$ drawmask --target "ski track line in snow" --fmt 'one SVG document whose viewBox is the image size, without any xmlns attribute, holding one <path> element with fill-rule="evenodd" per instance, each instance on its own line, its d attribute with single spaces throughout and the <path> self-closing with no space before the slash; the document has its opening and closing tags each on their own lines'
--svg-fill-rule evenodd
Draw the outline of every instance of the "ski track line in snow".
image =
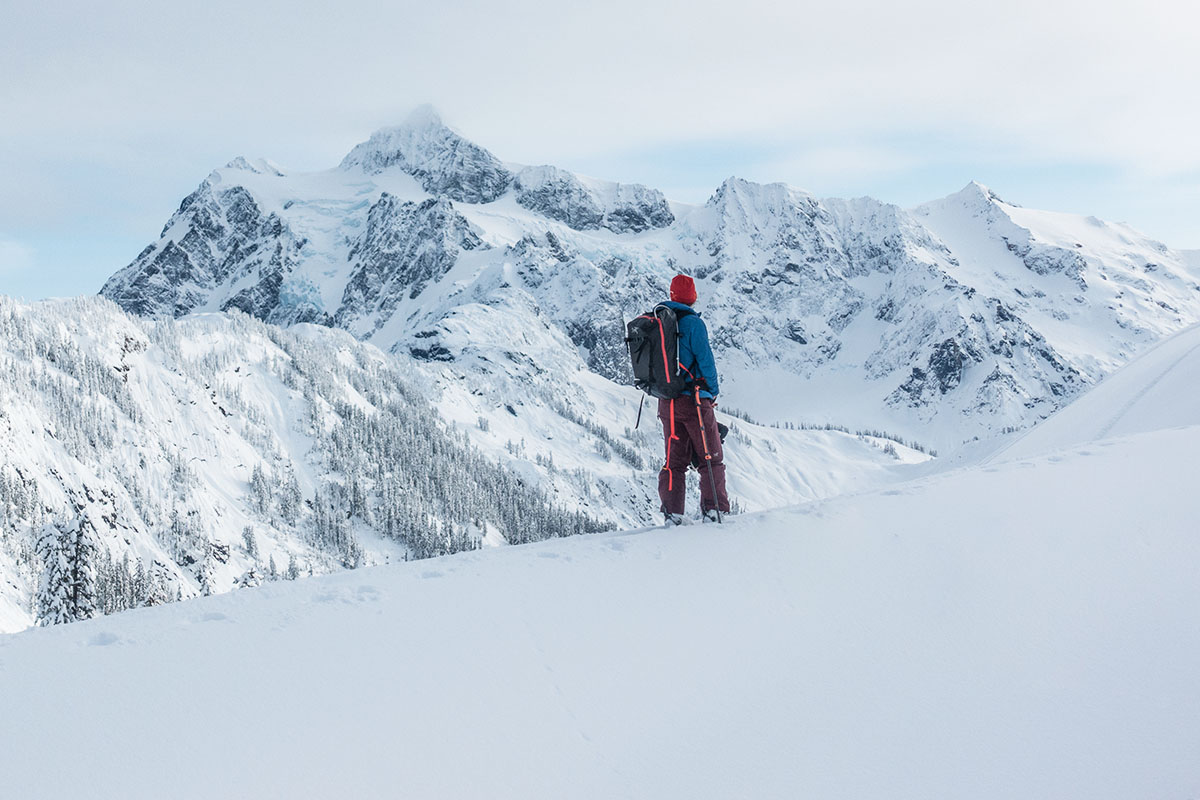
<svg viewBox="0 0 1200 800">
<path fill-rule="evenodd" d="M 1200 343 L 1188 349 L 1183 355 L 1173 361 L 1137 392 L 1098 433 L 1094 440 L 1101 440 L 1107 437 L 1108 433 L 1151 391 L 1168 375 L 1172 372 L 1191 355 L 1200 350 Z"/>
<path fill-rule="evenodd" d="M 1137 405 L 1145 397 L 1181 364 L 1200 349 L 1200 343 L 1187 350 L 1177 358 L 1173 360 L 1140 388 L 1129 401 L 1124 404 L 1091 438 L 1094 443 L 1104 440 L 1109 434 Z M 1026 436 L 1021 436 L 978 462 L 981 467 L 988 467 L 1001 460 L 1005 454 L 1024 440 Z M 1189 333 L 1192 329 L 1186 329 L 1169 337 L 1161 343 L 1159 347 L 1167 346 L 1171 341 Z M 1103 382 L 1092 388 L 1093 392 L 1103 387 L 1104 383 L 1121 374 L 1119 370 Z M 1134 359 L 1129 366 L 1137 365 L 1143 359 Z M 1066 412 L 1072 407 L 1068 404 L 1059 414 Z M 1045 420 L 1041 425 L 1054 419 L 1053 416 Z M 1027 431 L 1031 432 L 1037 430 L 1037 425 Z M 1083 445 L 1088 442 L 1079 442 L 1074 445 Z M 1084 393 L 1080 399 L 1089 395 Z"/>
</svg>

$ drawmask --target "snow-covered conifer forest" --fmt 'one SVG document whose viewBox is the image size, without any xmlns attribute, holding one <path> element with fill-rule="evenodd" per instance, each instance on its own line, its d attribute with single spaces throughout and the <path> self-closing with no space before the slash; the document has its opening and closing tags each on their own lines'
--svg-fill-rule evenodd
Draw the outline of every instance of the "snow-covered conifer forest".
<svg viewBox="0 0 1200 800">
<path fill-rule="evenodd" d="M 521 542 L 610 528 L 613 524 L 556 502 L 537 484 L 499 466 L 443 421 L 420 389 L 420 376 L 405 375 L 394 361 L 338 332 L 307 326 L 286 331 L 237 313 L 153 322 L 131 318 L 102 298 L 81 298 L 25 306 L 0 298 L 0 396 L 4 400 L 0 511 L 5 626 L 11 629 L 29 621 L 61 622 L 276 580 L 394 559 L 421 558 L 472 549 L 487 541 Z"/>
</svg>

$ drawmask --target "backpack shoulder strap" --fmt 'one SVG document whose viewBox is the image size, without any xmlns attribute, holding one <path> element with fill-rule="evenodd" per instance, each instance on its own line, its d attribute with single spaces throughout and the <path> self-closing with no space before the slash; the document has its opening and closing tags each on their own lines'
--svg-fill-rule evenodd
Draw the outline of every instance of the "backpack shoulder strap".
<svg viewBox="0 0 1200 800">
<path fill-rule="evenodd" d="M 658 303 L 652 310 L 651 314 L 656 315 L 660 309 L 669 311 L 674 315 L 677 320 L 682 319 L 687 316 L 697 314 L 692 308 L 678 309 L 664 304 L 666 303 Z"/>
</svg>

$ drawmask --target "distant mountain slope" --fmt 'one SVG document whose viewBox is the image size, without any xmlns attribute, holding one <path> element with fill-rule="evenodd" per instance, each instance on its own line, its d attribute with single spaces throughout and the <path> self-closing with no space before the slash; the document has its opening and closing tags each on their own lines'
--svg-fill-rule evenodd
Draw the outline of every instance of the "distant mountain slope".
<svg viewBox="0 0 1200 800">
<path fill-rule="evenodd" d="M 214 315 L 156 322 L 136 321 L 99 297 L 26 306 L 0 299 L 0 630 L 15 630 L 46 614 L 47 577 L 60 556 L 90 594 L 82 616 L 214 592 L 281 577 L 468 549 L 481 543 L 523 541 L 600 529 L 600 520 L 552 502 L 541 487 L 496 465 L 444 424 L 422 393 L 420 379 L 374 348 L 357 343 L 344 333 L 311 327 L 284 332 L 243 316 Z M 44 542 L 48 525 L 59 541 Z"/>
<path fill-rule="evenodd" d="M 0 723 L 0 763 L 6 794 L 31 800 L 75 795 L 99 798 L 324 797 L 664 798 L 811 797 L 869 800 L 1191 797 L 1200 785 L 1200 625 L 1200 537 L 1196 537 L 1194 472 L 1200 429 L 1194 426 L 994 468 L 961 470 L 876 492 L 734 519 L 730 524 L 579 537 L 269 586 L 0 639 L 4 700 Z M 63 731 L 105 729 L 72 758 L 62 756 Z"/>
<path fill-rule="evenodd" d="M 557 342 L 568 343 L 570 363 L 618 381 L 624 376 L 619 322 L 662 298 L 671 275 L 680 269 L 695 275 L 720 362 L 729 374 L 726 402 L 769 420 L 830 422 L 890 429 L 943 447 L 1041 419 L 1153 342 L 1200 319 L 1197 268 L 1184 256 L 1129 229 L 1088 218 L 1019 209 L 979 185 L 910 211 L 869 199 L 824 200 L 780 184 L 761 185 L 731 177 L 700 207 L 668 202 L 657 190 L 581 177 L 555 167 L 508 164 L 446 126 L 431 109 L 420 109 L 403 125 L 376 132 L 330 171 L 295 175 L 263 160 L 237 159 L 208 177 L 169 220 L 160 238 L 105 284 L 102 293 L 133 313 L 156 317 L 235 308 L 271 323 L 311 322 L 341 327 L 384 348 L 448 365 L 463 359 L 467 348 L 491 349 L 503 358 L 509 340 L 488 335 L 550 328 Z M 479 304 L 506 321 L 463 338 L 449 336 L 456 320 Z M 518 385 L 536 384 L 545 377 L 535 363 L 521 371 Z"/>
</svg>

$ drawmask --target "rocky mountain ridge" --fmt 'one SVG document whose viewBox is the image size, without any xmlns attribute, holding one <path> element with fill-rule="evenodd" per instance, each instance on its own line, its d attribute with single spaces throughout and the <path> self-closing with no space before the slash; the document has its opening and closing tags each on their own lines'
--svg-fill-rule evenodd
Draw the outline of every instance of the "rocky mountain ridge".
<svg viewBox="0 0 1200 800">
<path fill-rule="evenodd" d="M 943 446 L 1035 422 L 1163 336 L 1200 318 L 1200 286 L 1190 258 L 1122 226 L 1082 217 L 1020 209 L 975 182 L 947 198 L 907 210 L 868 198 L 823 200 L 783 184 L 758 184 L 731 177 L 700 207 L 667 202 L 657 190 L 581 178 L 559 168 L 507 164 L 446 126 L 425 108 L 401 126 L 379 131 L 328 172 L 292 175 L 266 162 L 236 161 L 209 176 L 171 219 L 160 238 L 106 284 L 102 293 L 133 313 L 153 316 L 235 308 L 272 323 L 314 322 L 343 328 L 386 349 L 447 363 L 448 374 L 464 374 L 468 351 L 493 349 L 496 358 L 509 358 L 508 332 L 552 328 L 579 356 L 551 380 L 536 362 L 515 379 L 518 384 L 552 384 L 585 368 L 617 382 L 624 377 L 619 322 L 664 297 L 666 284 L 677 270 L 694 274 L 728 388 L 726 402 L 767 420 L 833 422 L 880 426 Z M 479 330 L 456 345 L 446 323 L 478 303 L 508 313 L 498 331 Z"/>
</svg>

